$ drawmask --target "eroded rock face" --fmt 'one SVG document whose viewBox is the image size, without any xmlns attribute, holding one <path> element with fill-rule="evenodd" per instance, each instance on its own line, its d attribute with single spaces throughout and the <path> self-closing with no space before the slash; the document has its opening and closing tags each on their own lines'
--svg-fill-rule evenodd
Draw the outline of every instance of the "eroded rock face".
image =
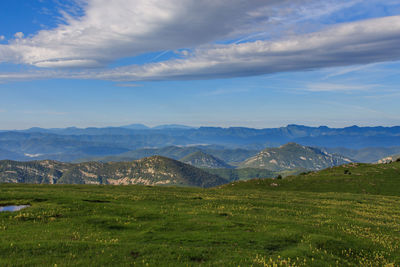
<svg viewBox="0 0 400 267">
<path fill-rule="evenodd" d="M 193 186 L 210 187 L 219 185 L 229 182 L 224 179 L 216 175 L 210 174 L 204 171 L 184 163 L 164 157 L 156 156 L 130 162 L 118 162 L 106 163 L 90 162 L 75 164 L 63 163 L 55 161 L 36 161 L 28 162 L 6 161 L 0 161 L 0 182 L 13 183 L 32 183 L 55 184 L 103 184 L 126 185 L 131 184 L 154 185 L 172 185 Z"/>
<path fill-rule="evenodd" d="M 400 159 L 400 155 L 394 155 L 392 156 L 386 157 L 382 159 L 377 162 L 379 164 L 385 163 L 385 164 L 394 162 L 399 160 Z"/>
</svg>

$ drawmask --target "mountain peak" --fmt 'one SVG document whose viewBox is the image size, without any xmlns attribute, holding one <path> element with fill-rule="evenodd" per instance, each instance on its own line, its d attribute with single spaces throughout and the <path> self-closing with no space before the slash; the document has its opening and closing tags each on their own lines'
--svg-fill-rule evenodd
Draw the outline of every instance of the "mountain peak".
<svg viewBox="0 0 400 267">
<path fill-rule="evenodd" d="M 299 144 L 294 142 L 290 142 L 288 143 L 287 143 L 279 147 L 280 148 L 287 148 L 294 147 L 299 148 L 303 148 L 305 147 Z"/>
<path fill-rule="evenodd" d="M 165 129 L 195 129 L 196 127 L 189 126 L 177 124 L 167 124 L 165 125 L 159 125 L 152 128 L 152 129 L 156 129 L 160 130 Z"/>
<path fill-rule="evenodd" d="M 248 159 L 241 164 L 239 168 L 244 168 L 249 167 L 267 169 L 277 171 L 299 169 L 303 169 L 318 170 L 334 166 L 352 162 L 350 159 L 337 155 L 324 152 L 316 148 L 303 146 L 296 143 L 291 142 L 276 148 L 266 148 L 258 154 Z"/>
</svg>

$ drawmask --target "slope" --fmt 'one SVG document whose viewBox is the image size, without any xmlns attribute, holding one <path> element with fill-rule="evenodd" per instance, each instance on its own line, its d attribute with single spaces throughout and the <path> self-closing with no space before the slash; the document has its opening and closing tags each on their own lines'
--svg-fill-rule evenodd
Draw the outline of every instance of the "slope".
<svg viewBox="0 0 400 267">
<path fill-rule="evenodd" d="M 288 144 L 275 148 L 267 148 L 255 156 L 248 159 L 239 165 L 240 168 L 259 168 L 268 169 L 274 171 L 291 170 L 301 168 L 312 170 L 318 170 L 333 166 L 339 165 L 352 162 L 350 159 L 337 155 L 324 152 L 316 148 L 308 147 L 293 143 L 288 143 Z"/>
<path fill-rule="evenodd" d="M 155 156 L 131 162 L 106 163 L 92 162 L 73 164 L 47 160 L 45 161 L 19 162 L 6 160 L 7 161 L 0 161 L 0 182 L 7 183 L 25 183 L 48 184 L 130 184 L 157 185 L 168 185 L 191 186 L 210 187 L 223 184 L 229 182 L 224 179 L 216 175 L 211 174 L 187 164 L 168 158 L 158 156 Z"/>
<path fill-rule="evenodd" d="M 235 182 L 234 187 L 238 189 L 251 188 L 255 188 L 263 190 L 284 191 L 319 192 L 354 193 L 359 194 L 366 194 L 400 196 L 400 162 L 393 162 L 386 164 L 378 164 L 352 163 L 325 169 L 320 171 L 304 173 L 296 176 L 289 176 L 281 180 L 261 179 L 256 179 L 244 182 Z M 231 188 L 228 184 L 226 188 Z"/>
</svg>

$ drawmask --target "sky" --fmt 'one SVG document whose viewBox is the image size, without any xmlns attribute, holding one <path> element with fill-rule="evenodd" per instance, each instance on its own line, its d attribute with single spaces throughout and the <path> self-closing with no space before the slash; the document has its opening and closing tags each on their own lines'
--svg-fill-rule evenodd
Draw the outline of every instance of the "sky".
<svg viewBox="0 0 400 267">
<path fill-rule="evenodd" d="M 400 126 L 400 0 L 323 0 L 133 0 L 0 0 L 0 129 L 26 129 L 32 127 L 56 128 L 73 126 L 80 127 L 116 126 L 138 123 L 152 126 L 163 124 L 182 124 L 194 126 L 238 126 L 258 128 L 280 127 L 289 124 L 300 124 L 312 126 L 326 125 L 331 127 L 360 126 Z"/>
</svg>

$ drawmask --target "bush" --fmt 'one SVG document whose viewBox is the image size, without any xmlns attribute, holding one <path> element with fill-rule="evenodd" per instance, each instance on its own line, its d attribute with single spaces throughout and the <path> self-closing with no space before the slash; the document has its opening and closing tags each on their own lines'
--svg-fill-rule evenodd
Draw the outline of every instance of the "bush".
<svg viewBox="0 0 400 267">
<path fill-rule="evenodd" d="M 345 171 L 344 169 L 344 174 L 346 174 L 350 175 L 351 173 L 347 168 Z"/>
<path fill-rule="evenodd" d="M 275 178 L 278 179 L 282 179 L 283 178 L 282 175 L 279 175 Z"/>
</svg>

